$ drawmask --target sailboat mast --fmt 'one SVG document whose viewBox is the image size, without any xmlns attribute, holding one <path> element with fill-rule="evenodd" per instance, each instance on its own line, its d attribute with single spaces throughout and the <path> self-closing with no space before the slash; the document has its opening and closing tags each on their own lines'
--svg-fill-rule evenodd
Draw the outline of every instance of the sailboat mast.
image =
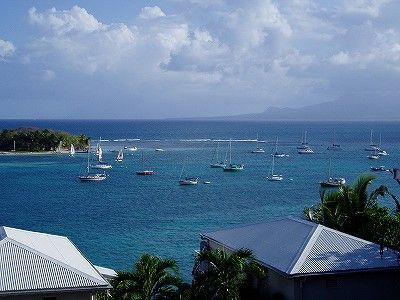
<svg viewBox="0 0 400 300">
<path fill-rule="evenodd" d="M 232 140 L 230 139 L 229 151 L 230 155 L 230 160 L 229 161 L 231 165 L 231 144 Z"/>
<path fill-rule="evenodd" d="M 272 161 L 271 172 L 271 176 L 275 175 L 274 174 L 274 156 L 272 156 Z"/>
<path fill-rule="evenodd" d="M 87 163 L 87 172 L 89 175 L 90 169 L 90 143 L 89 141 L 88 148 Z"/>
<path fill-rule="evenodd" d="M 278 136 L 276 139 L 276 140 L 275 155 L 277 152 L 278 140 Z"/>
</svg>

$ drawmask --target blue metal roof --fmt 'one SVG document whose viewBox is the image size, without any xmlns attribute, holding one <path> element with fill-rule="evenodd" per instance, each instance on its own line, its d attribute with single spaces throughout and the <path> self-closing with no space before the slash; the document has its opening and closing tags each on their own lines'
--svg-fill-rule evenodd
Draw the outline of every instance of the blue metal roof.
<svg viewBox="0 0 400 300">
<path fill-rule="evenodd" d="M 214 241 L 222 246 L 236 250 L 244 247 L 252 250 L 260 264 L 291 276 L 296 276 L 314 273 L 320 273 L 395 267 L 399 266 L 396 254 L 392 251 L 385 251 L 382 260 L 379 251 L 381 246 L 308 221 L 288 217 L 283 219 L 265 222 L 232 229 L 224 230 L 203 234 L 203 237 Z"/>
</svg>

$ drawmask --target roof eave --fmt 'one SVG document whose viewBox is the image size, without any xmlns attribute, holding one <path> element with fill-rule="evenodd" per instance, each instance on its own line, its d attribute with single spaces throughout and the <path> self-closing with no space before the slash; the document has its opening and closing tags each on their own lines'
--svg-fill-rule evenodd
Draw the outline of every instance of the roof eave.
<svg viewBox="0 0 400 300">
<path fill-rule="evenodd" d="M 100 286 L 82 287 L 61 288 L 43 289 L 22 290 L 4 291 L 0 291 L 0 296 L 14 295 L 18 295 L 22 294 L 22 295 L 50 293 L 59 293 L 80 292 L 92 292 L 111 289 L 113 287 L 109 284 Z"/>
</svg>

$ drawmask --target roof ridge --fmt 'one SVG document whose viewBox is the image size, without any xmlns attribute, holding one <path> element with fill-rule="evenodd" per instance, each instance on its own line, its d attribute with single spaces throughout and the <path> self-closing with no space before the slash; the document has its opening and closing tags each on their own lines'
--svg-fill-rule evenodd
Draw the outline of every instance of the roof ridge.
<svg viewBox="0 0 400 300">
<path fill-rule="evenodd" d="M 9 242 L 13 243 L 13 244 L 23 248 L 24 249 L 35 254 L 42 258 L 52 262 L 72 272 L 76 273 L 76 274 L 85 278 L 99 285 L 108 285 L 108 282 L 102 277 L 100 273 L 96 270 L 96 273 L 100 274 L 100 275 L 103 280 L 103 282 L 102 282 L 97 278 L 96 278 L 91 275 L 81 271 L 73 267 L 62 262 L 57 259 L 38 251 L 37 250 L 17 241 L 9 237 L 7 237 Z M 87 262 L 88 260 L 84 257 Z M 2 245 L 1 243 L 0 246 Z M 74 246 L 76 249 L 75 245 Z M 93 267 L 91 264 L 90 265 Z"/>
<path fill-rule="evenodd" d="M 286 271 L 287 274 L 292 274 L 299 266 L 299 265 L 303 263 L 307 256 L 306 254 L 312 247 L 315 243 L 322 230 L 319 225 L 314 223 L 317 226 L 313 226 L 313 228 L 310 232 L 306 239 L 304 241 L 298 253 L 291 264 Z"/>
</svg>

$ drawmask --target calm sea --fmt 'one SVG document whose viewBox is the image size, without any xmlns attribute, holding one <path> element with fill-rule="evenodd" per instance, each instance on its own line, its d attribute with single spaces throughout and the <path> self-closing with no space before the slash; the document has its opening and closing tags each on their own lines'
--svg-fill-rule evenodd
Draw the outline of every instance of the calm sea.
<svg viewBox="0 0 400 300">
<path fill-rule="evenodd" d="M 13 227 L 68 236 L 93 263 L 119 270 L 129 269 L 142 253 L 148 252 L 177 260 L 183 276 L 189 280 L 192 266 L 194 250 L 198 249 L 200 233 L 252 223 L 288 215 L 300 216 L 304 207 L 318 202 L 320 188 L 318 182 L 328 176 L 330 158 L 332 176 L 343 176 L 350 184 L 361 174 L 369 172 L 370 167 L 384 165 L 389 168 L 399 166 L 400 148 L 400 123 L 264 122 L 188 121 L 64 121 L 52 120 L 42 121 L 2 120 L 0 128 L 33 127 L 57 129 L 90 136 L 95 144 L 101 136 L 105 160 L 113 164 L 113 169 L 107 172 L 109 176 L 105 182 L 81 183 L 77 177 L 85 172 L 86 154 L 79 154 L 72 158 L 67 155 L 35 156 L 0 156 L 0 224 Z M 209 167 L 217 140 L 232 140 L 232 161 L 245 164 L 244 172 L 228 173 Z M 390 155 L 375 161 L 367 159 L 368 153 L 363 149 L 369 144 L 371 128 L 374 141 L 378 143 L 380 133 L 382 146 Z M 278 136 L 279 140 L 278 150 L 287 153 L 289 157 L 275 159 L 275 171 L 285 178 L 280 182 L 270 182 L 266 180 L 271 164 L 271 154 L 275 149 L 275 141 Z M 376 173 L 375 186 L 382 184 L 389 186 L 395 194 L 400 195 L 400 188 L 389 172 Z M 178 181 L 184 161 L 187 161 L 184 172 L 188 175 L 198 176 L 201 180 L 197 186 L 179 186 Z M 315 155 L 298 155 L 296 149 L 305 131 L 310 145 L 314 148 Z M 125 147 L 139 147 L 137 152 L 125 151 L 125 160 L 121 163 L 115 163 L 115 150 Z M 260 144 L 267 152 L 263 154 L 252 154 L 257 134 L 265 143 Z M 142 167 L 141 156 L 144 168 L 156 171 L 155 176 L 141 177 L 134 172 Z M 334 130 L 336 134 L 336 142 L 342 145 L 343 151 L 328 151 L 327 147 L 332 143 Z M 220 156 L 224 156 L 229 142 L 220 142 Z M 163 148 L 165 152 L 156 152 L 155 148 Z M 202 183 L 205 179 L 212 182 L 207 185 Z M 391 205 L 390 199 L 385 199 L 384 203 Z"/>
</svg>

